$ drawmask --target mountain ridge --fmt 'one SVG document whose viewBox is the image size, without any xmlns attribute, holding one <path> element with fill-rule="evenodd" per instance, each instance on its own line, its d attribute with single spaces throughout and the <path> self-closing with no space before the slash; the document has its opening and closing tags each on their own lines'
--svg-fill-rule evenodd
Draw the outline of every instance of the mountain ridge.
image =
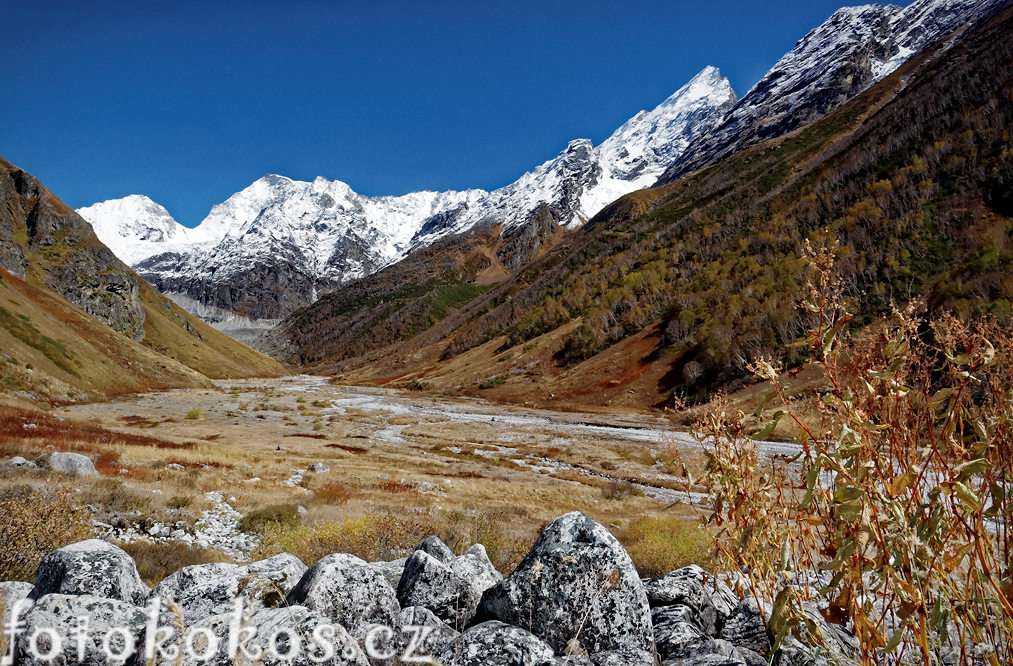
<svg viewBox="0 0 1013 666">
<path fill-rule="evenodd" d="M 179 244 L 152 242 L 131 241 L 128 233 L 106 239 L 126 254 L 140 258 L 133 266 L 162 291 L 184 294 L 195 301 L 252 318 L 275 318 L 316 300 L 318 294 L 400 260 L 411 251 L 449 235 L 460 234 L 479 225 L 502 224 L 505 231 L 534 222 L 543 229 L 542 237 L 553 235 L 554 227 L 567 228 L 578 226 L 619 195 L 652 184 L 671 160 L 672 154 L 688 144 L 696 133 L 706 130 L 736 98 L 731 86 L 715 67 L 707 67 L 651 111 L 640 111 L 597 148 L 587 139 L 572 140 L 563 151 L 506 186 L 490 192 L 479 190 L 411 193 L 397 197 L 365 197 L 354 192 L 346 183 L 319 178 L 307 183 L 269 173 L 215 207 L 197 228 L 223 232 L 216 243 Z M 117 226 L 112 202 L 80 209 L 103 233 Z M 538 252 L 538 245 L 523 246 L 529 235 L 515 232 L 506 262 L 514 269 Z M 155 237 L 166 223 L 155 216 L 148 225 L 136 220 L 134 235 Z M 143 253 L 127 246 L 144 244 Z"/>
<path fill-rule="evenodd" d="M 800 40 L 737 102 L 713 133 L 699 136 L 669 167 L 657 182 L 663 184 L 750 146 L 801 127 L 839 106 L 891 73 L 937 38 L 990 15 L 1009 0 L 917 0 L 906 7 L 874 4 L 841 8 Z"/>
</svg>

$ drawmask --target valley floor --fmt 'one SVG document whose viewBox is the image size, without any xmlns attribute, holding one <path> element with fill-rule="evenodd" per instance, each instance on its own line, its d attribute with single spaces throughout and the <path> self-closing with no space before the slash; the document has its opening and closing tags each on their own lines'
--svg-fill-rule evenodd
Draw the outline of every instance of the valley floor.
<svg viewBox="0 0 1013 666">
<path fill-rule="evenodd" d="M 683 464 L 700 469 L 702 446 L 687 433 L 674 431 L 668 421 L 656 417 L 554 412 L 498 405 L 478 399 L 437 397 L 413 391 L 336 385 L 319 376 L 217 382 L 215 388 L 175 390 L 127 396 L 107 402 L 54 408 L 52 415 L 122 433 L 150 437 L 186 448 L 97 444 L 92 453 L 112 458 L 100 472 L 118 478 L 129 492 L 155 495 L 148 512 L 169 511 L 181 505 L 199 513 L 212 492 L 246 515 L 269 506 L 299 506 L 303 525 L 335 524 L 378 514 L 415 517 L 423 524 L 434 514 L 473 526 L 491 521 L 507 540 L 528 544 L 543 524 L 564 512 L 582 509 L 622 535 L 640 520 L 693 521 L 700 496 L 687 490 L 678 473 Z M 768 443 L 764 450 L 769 454 L 791 453 L 784 445 Z M 677 500 L 683 505 L 665 510 Z"/>
</svg>

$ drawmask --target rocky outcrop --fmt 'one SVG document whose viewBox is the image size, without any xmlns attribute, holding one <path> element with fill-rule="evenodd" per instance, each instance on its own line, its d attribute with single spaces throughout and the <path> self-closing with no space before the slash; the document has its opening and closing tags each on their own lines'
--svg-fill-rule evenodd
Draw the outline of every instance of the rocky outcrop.
<svg viewBox="0 0 1013 666">
<path fill-rule="evenodd" d="M 21 277 L 25 276 L 28 261 L 25 250 L 37 256 L 47 286 L 115 330 L 138 341 L 144 338 L 145 313 L 138 294 L 137 276 L 107 248 L 99 242 L 90 225 L 76 213 L 56 198 L 31 175 L 0 159 L 0 266 Z M 23 233 L 28 245 L 23 247 L 17 240 L 18 232 Z"/>
<path fill-rule="evenodd" d="M 588 654 L 628 648 L 653 650 L 650 612 L 645 589 L 629 556 L 616 539 L 605 528 L 583 513 L 573 512 L 552 521 L 541 534 L 532 549 L 512 574 L 501 583 L 487 590 L 482 599 L 479 618 L 495 619 L 521 627 L 526 627 L 559 653 L 581 651 Z"/>
<path fill-rule="evenodd" d="M 48 594 L 88 595 L 140 605 L 148 598 L 149 589 L 140 578 L 133 560 L 123 549 L 97 539 L 91 539 L 64 547 L 50 553 L 42 560 L 36 578 L 32 598 L 39 599 Z"/>
</svg>

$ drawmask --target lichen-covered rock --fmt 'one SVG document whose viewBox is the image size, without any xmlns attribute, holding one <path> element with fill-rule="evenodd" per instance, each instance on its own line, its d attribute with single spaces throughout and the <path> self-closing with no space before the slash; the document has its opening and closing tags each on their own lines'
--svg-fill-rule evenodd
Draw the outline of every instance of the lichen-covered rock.
<svg viewBox="0 0 1013 666">
<path fill-rule="evenodd" d="M 695 611 L 688 606 L 682 604 L 655 608 L 651 613 L 657 652 L 662 660 L 686 657 L 698 651 L 703 644 L 713 639 L 702 629 L 697 621 Z"/>
<path fill-rule="evenodd" d="M 319 614 L 300 605 L 278 608 L 262 608 L 251 615 L 237 616 L 232 612 L 207 617 L 185 629 L 182 634 L 174 633 L 165 645 L 179 650 L 177 658 L 168 652 L 156 654 L 150 666 L 233 666 L 237 664 L 256 664 L 260 666 L 309 666 L 322 663 L 331 666 L 368 666 L 369 662 L 356 643 L 344 628 Z"/>
<path fill-rule="evenodd" d="M 150 596 L 173 600 L 182 607 L 187 623 L 192 623 L 214 615 L 231 612 L 235 606 L 236 597 L 242 597 L 245 604 L 252 604 L 253 608 L 275 607 L 281 604 L 308 568 L 294 555 L 283 553 L 267 559 L 245 565 L 214 563 L 186 567 L 163 579 L 151 592 Z"/>
<path fill-rule="evenodd" d="M 426 608 L 412 606 L 402 610 L 396 618 L 395 626 L 369 625 L 364 628 L 358 643 L 372 666 L 390 666 L 403 663 L 420 663 L 416 660 L 435 660 L 461 635 Z"/>
<path fill-rule="evenodd" d="M 0 582 L 0 606 L 3 610 L 0 621 L 4 627 L 9 626 L 11 618 L 11 611 L 21 602 L 19 608 L 22 614 L 27 611 L 33 603 L 30 596 L 34 586 L 26 582 Z"/>
<path fill-rule="evenodd" d="M 455 559 L 455 555 L 449 547 L 436 536 L 430 536 L 420 543 L 415 549 L 416 552 L 420 551 L 425 552 L 444 564 L 448 564 Z"/>
<path fill-rule="evenodd" d="M 753 666 L 753 662 L 748 662 L 736 657 L 724 655 L 718 652 L 696 654 L 686 658 L 670 660 L 662 662 L 662 666 Z M 761 660 L 760 665 L 764 665 L 767 663 Z"/>
<path fill-rule="evenodd" d="M 302 605 L 339 623 L 358 638 L 364 626 L 371 624 L 393 626 L 400 609 L 396 594 L 385 578 L 366 562 L 352 555 L 344 554 L 332 554 L 321 559 L 311 566 L 288 596 L 288 602 L 293 605 Z"/>
<path fill-rule="evenodd" d="M 142 647 L 142 637 L 146 622 L 145 610 L 131 603 L 87 595 L 48 594 L 40 598 L 23 617 L 27 627 L 18 634 L 16 641 L 18 664 L 25 666 L 84 664 L 91 666 L 122 663 Z M 110 648 L 113 657 L 122 656 L 124 660 L 110 659 Z"/>
<path fill-rule="evenodd" d="M 369 563 L 370 567 L 382 575 L 387 581 L 393 589 L 396 589 L 400 581 L 408 558 L 406 557 L 394 560 L 373 562 Z"/>
<path fill-rule="evenodd" d="M 439 662 L 445 666 L 548 666 L 556 663 L 552 648 L 533 634 L 523 629 L 496 621 L 488 621 L 470 628 L 442 653 Z"/>
<path fill-rule="evenodd" d="M 767 662 L 763 657 L 749 650 L 741 649 L 722 639 L 709 639 L 698 645 L 685 656 L 669 659 L 662 662 L 663 666 L 766 666 Z"/>
<path fill-rule="evenodd" d="M 695 564 L 674 571 L 664 576 L 643 581 L 651 607 L 683 605 L 692 609 L 701 628 L 708 636 L 717 636 L 724 622 L 738 604 L 738 600 L 734 593 L 723 583 Z"/>
<path fill-rule="evenodd" d="M 483 597 L 477 619 L 496 619 L 522 627 L 528 627 L 561 655 L 572 642 L 587 654 L 624 649 L 653 650 L 650 610 L 644 587 L 629 556 L 616 539 L 602 526 L 582 512 L 573 512 L 556 519 L 545 528 L 531 550 L 512 574 L 502 582 L 486 591 Z"/>
<path fill-rule="evenodd" d="M 63 547 L 50 553 L 42 560 L 37 573 L 32 598 L 37 599 L 49 594 L 90 595 L 141 605 L 145 603 L 150 590 L 140 578 L 133 559 L 122 549 L 99 539 L 91 539 Z"/>
<path fill-rule="evenodd" d="M 34 586 L 30 583 L 19 581 L 13 581 L 9 582 L 0 582 L 0 602 L 10 605 L 18 600 L 28 598 L 32 591 Z"/>
<path fill-rule="evenodd" d="M 764 617 L 755 598 L 751 597 L 740 602 L 725 622 L 719 636 L 738 647 L 750 650 L 761 655 L 767 654 L 771 646 Z"/>
<path fill-rule="evenodd" d="M 653 653 L 644 650 L 634 649 L 624 649 L 596 653 L 589 657 L 590 663 L 594 666 L 653 666 L 657 663 Z"/>
<path fill-rule="evenodd" d="M 474 615 L 482 594 L 467 580 L 459 575 L 449 566 L 422 550 L 417 550 L 409 557 L 397 589 L 397 598 L 402 606 L 421 606 L 427 608 L 449 625 L 457 629 L 463 629 Z"/>
<path fill-rule="evenodd" d="M 70 452 L 55 452 L 49 455 L 48 461 L 49 467 L 54 471 L 82 476 L 96 476 L 98 473 L 91 459 L 83 455 Z"/>
<path fill-rule="evenodd" d="M 477 589 L 480 595 L 503 580 L 503 576 L 495 567 L 489 558 L 485 547 L 481 544 L 474 544 L 462 555 L 454 559 L 450 564 L 453 571 Z"/>
</svg>

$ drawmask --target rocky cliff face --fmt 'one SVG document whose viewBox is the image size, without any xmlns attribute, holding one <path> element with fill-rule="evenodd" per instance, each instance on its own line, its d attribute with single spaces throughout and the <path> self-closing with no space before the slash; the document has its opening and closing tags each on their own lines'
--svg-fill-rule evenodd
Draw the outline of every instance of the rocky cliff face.
<svg viewBox="0 0 1013 666">
<path fill-rule="evenodd" d="M 71 302 L 117 331 L 137 341 L 143 339 L 145 312 L 139 297 L 137 277 L 113 253 L 99 242 L 89 224 L 55 197 L 31 175 L 0 160 L 0 265 L 22 278 L 28 269 L 26 250 L 39 259 L 39 265 L 44 283 Z"/>
<path fill-rule="evenodd" d="M 846 102 L 895 70 L 908 59 L 939 38 L 991 14 L 1009 0 L 918 0 L 907 7 L 876 4 L 842 8 L 801 40 L 734 106 L 716 130 L 698 136 L 673 162 L 657 182 L 666 183 L 762 141 L 780 136 L 809 123 Z"/>
</svg>

